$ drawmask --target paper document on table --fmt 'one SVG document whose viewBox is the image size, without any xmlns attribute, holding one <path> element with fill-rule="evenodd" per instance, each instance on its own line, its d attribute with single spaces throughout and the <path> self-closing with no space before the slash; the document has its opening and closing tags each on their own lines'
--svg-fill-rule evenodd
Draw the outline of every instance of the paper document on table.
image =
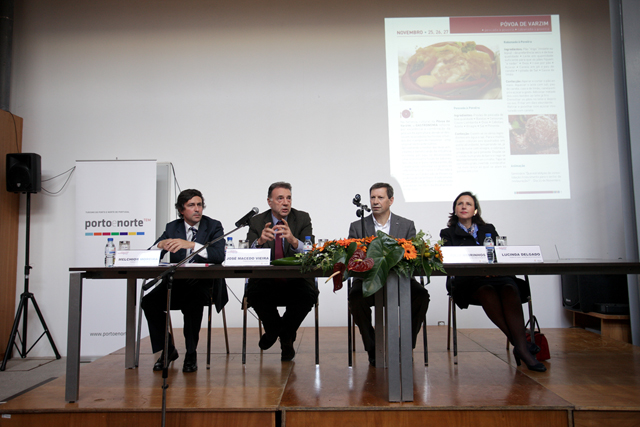
<svg viewBox="0 0 640 427">
<path fill-rule="evenodd" d="M 204 263 L 185 263 L 180 266 L 180 268 L 187 267 L 207 267 L 215 265 L 216 264 Z M 162 262 L 158 265 L 164 267 L 171 267 L 177 265 L 177 263 L 168 263 Z"/>
</svg>

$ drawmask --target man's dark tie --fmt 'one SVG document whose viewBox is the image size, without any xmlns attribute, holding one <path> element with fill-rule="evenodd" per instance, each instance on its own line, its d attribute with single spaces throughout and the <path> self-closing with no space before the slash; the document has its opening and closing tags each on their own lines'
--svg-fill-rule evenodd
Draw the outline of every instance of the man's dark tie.
<svg viewBox="0 0 640 427">
<path fill-rule="evenodd" d="M 283 241 L 280 233 L 277 233 L 275 239 L 275 259 L 279 259 L 284 257 L 283 250 Z M 275 224 L 278 225 L 283 225 L 283 221 L 279 221 Z"/>
<path fill-rule="evenodd" d="M 188 229 L 192 232 L 191 241 L 195 241 L 196 240 L 197 230 L 198 232 L 197 228 L 193 227 L 191 227 Z M 191 263 L 195 262 L 195 257 L 193 257 L 190 261 L 189 259 L 189 263 Z M 187 254 L 188 255 L 190 255 L 193 251 L 194 250 L 189 250 Z"/>
</svg>

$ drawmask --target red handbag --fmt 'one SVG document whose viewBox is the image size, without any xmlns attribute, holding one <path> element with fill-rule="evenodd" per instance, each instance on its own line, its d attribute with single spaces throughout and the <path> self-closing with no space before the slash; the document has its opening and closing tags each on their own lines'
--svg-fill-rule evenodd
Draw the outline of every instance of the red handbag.
<svg viewBox="0 0 640 427">
<path fill-rule="evenodd" d="M 534 332 L 535 344 L 540 347 L 540 352 L 536 353 L 536 358 L 538 361 L 542 361 L 550 359 L 550 354 L 548 341 L 544 334 L 541 333 L 539 324 L 536 317 L 534 315 L 533 319 L 535 327 L 533 328 Z M 529 332 L 527 332 L 526 337 L 527 341 L 531 342 L 531 337 Z M 525 328 L 529 325 L 529 322 L 526 323 Z"/>
</svg>

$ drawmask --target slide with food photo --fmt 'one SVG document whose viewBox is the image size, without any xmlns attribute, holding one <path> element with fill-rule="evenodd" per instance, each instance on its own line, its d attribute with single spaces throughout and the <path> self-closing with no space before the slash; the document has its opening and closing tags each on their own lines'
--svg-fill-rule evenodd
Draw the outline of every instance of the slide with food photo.
<svg viewBox="0 0 640 427">
<path fill-rule="evenodd" d="M 540 115 L 509 115 L 510 131 L 510 148 L 511 154 L 559 154 L 557 118 L 555 114 Z"/>
<path fill-rule="evenodd" d="M 389 129 L 390 171 L 401 187 L 407 202 L 446 201 L 471 185 L 486 200 L 569 199 L 570 193 L 559 15 L 524 16 L 385 18 L 385 36 Z"/>
<path fill-rule="evenodd" d="M 399 58 L 400 76 L 400 93 L 401 98 L 411 95 L 425 95 L 412 98 L 417 100 L 476 99 L 493 99 L 501 97 L 499 70 L 499 61 L 494 50 L 471 41 L 454 41 L 450 42 L 440 42 L 424 47 L 417 48 L 414 54 L 405 62 L 403 58 Z"/>
</svg>

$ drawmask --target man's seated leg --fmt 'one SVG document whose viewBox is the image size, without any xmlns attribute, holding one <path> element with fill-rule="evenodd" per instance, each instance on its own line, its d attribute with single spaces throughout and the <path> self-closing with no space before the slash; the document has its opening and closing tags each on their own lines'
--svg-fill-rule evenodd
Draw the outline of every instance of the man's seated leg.
<svg viewBox="0 0 640 427">
<path fill-rule="evenodd" d="M 349 307 L 355 323 L 359 329 L 365 349 L 368 353 L 370 365 L 375 366 L 375 331 L 372 325 L 371 307 L 375 304 L 375 296 L 363 297 L 361 280 L 355 279 L 352 284 L 351 290 L 348 296 Z"/>
<path fill-rule="evenodd" d="M 268 280 L 260 280 L 258 284 L 249 288 L 247 294 L 249 306 L 253 308 L 262 323 L 265 333 L 260 337 L 259 346 L 263 351 L 269 349 L 277 340 L 280 334 L 281 324 L 281 318 L 277 309 L 278 303 L 277 299 L 280 292 L 276 283 Z"/>
<path fill-rule="evenodd" d="M 428 309 L 430 298 L 427 289 L 414 279 L 411 279 L 411 294 L 412 316 L 412 335 L 413 343 L 412 341 L 413 348 L 415 348 L 418 335 Z M 422 326 L 426 328 L 426 325 Z"/>
<path fill-rule="evenodd" d="M 197 348 L 203 315 L 204 306 L 210 297 L 206 293 L 206 289 L 210 289 L 210 284 L 192 283 L 188 280 L 183 283 L 179 283 L 176 289 L 180 286 L 180 290 L 177 295 L 176 304 L 179 304 L 184 318 L 184 325 L 183 332 L 185 339 L 186 353 L 183 368 L 183 372 L 188 373 L 197 371 Z"/>
<path fill-rule="evenodd" d="M 264 301 L 262 302 L 258 302 L 252 305 L 264 328 L 264 332 L 260 338 L 259 342 L 259 346 L 262 350 L 266 350 L 272 347 L 279 337 L 281 328 L 281 319 L 276 304 L 271 302 Z"/>
<path fill-rule="evenodd" d="M 141 306 L 144 312 L 148 324 L 150 339 L 152 346 L 152 352 L 156 353 L 164 350 L 166 319 L 167 289 L 166 284 L 164 281 L 158 285 L 150 292 L 144 296 L 141 302 Z M 169 362 L 176 360 L 179 356 L 177 351 L 173 345 L 173 339 L 169 333 Z M 158 371 L 163 370 L 164 360 L 164 353 L 162 353 L 154 365 L 153 370 Z"/>
<path fill-rule="evenodd" d="M 310 312 L 317 300 L 317 293 L 314 288 L 310 288 L 307 282 L 303 280 L 288 280 L 281 291 L 286 308 L 284 315 L 283 313 L 280 333 L 281 349 L 281 361 L 292 361 L 295 355 L 294 342 L 297 336 L 297 331 L 307 315 Z"/>
<path fill-rule="evenodd" d="M 253 308 L 262 323 L 265 332 L 261 337 L 259 341 L 259 347 L 263 350 L 267 350 L 277 341 L 280 331 L 281 318 L 277 309 L 278 304 L 279 286 L 277 281 L 269 279 L 250 279 L 247 285 L 246 294 L 248 306 Z"/>
</svg>

